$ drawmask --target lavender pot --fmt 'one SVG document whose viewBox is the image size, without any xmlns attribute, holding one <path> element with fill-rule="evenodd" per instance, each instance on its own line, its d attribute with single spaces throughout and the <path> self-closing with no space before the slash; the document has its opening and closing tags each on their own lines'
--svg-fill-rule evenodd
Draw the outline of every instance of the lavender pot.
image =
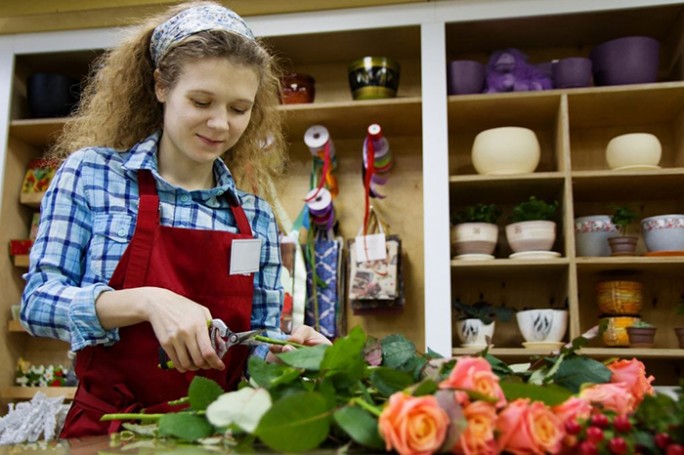
<svg viewBox="0 0 684 455">
<path fill-rule="evenodd" d="M 659 51 L 660 45 L 658 41 L 652 38 L 643 36 L 629 36 L 605 42 L 597 46 L 589 53 L 593 66 L 594 81 L 596 85 L 617 85 L 656 82 L 659 68 Z"/>
<path fill-rule="evenodd" d="M 449 62 L 447 68 L 448 95 L 461 94 L 468 94 L 481 93 L 484 89 L 486 66 L 479 62 L 471 60 L 455 60 Z"/>
<path fill-rule="evenodd" d="M 554 88 L 567 88 L 586 87 L 592 85 L 592 63 L 590 59 L 581 57 L 562 58 L 554 64 L 552 68 L 552 77 Z"/>
</svg>

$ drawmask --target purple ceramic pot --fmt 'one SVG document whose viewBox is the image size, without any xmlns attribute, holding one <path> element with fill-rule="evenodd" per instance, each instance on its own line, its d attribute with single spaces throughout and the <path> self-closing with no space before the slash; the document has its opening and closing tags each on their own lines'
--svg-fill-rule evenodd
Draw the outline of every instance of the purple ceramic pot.
<svg viewBox="0 0 684 455">
<path fill-rule="evenodd" d="M 466 94 L 481 93 L 484 89 L 486 66 L 480 62 L 469 60 L 455 60 L 448 63 L 447 72 L 448 95 L 461 94 Z"/>
<path fill-rule="evenodd" d="M 562 88 L 585 87 L 590 86 L 592 82 L 592 64 L 591 59 L 579 57 L 562 58 L 554 64 L 552 68 L 552 74 L 553 86 L 556 88 Z"/>
<path fill-rule="evenodd" d="M 655 82 L 657 78 L 659 65 L 659 42 L 653 38 L 642 36 L 629 36 L 605 42 L 597 46 L 589 53 L 593 66 L 594 81 L 596 85 L 617 85 Z"/>
</svg>

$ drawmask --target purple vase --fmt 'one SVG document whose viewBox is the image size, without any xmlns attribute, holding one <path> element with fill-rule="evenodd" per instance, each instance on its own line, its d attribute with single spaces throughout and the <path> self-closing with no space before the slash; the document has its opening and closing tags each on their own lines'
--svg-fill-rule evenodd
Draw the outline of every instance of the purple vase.
<svg viewBox="0 0 684 455">
<path fill-rule="evenodd" d="M 484 90 L 485 74 L 485 65 L 479 62 L 470 60 L 455 60 L 448 63 L 447 72 L 448 95 L 461 94 L 469 94 L 480 93 Z"/>
<path fill-rule="evenodd" d="M 659 42 L 653 38 L 642 36 L 629 36 L 608 41 L 597 46 L 589 53 L 593 66 L 594 81 L 596 85 L 617 85 L 656 82 L 659 68 Z"/>
<path fill-rule="evenodd" d="M 558 60 L 553 66 L 552 73 L 553 84 L 555 88 L 565 88 L 586 87 L 592 85 L 592 63 L 590 59 L 581 57 L 571 57 Z"/>
</svg>

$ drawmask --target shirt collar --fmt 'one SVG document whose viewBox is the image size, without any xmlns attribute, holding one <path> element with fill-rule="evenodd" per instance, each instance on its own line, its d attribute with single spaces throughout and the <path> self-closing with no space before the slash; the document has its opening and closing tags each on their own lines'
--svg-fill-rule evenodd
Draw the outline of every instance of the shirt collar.
<svg viewBox="0 0 684 455">
<path fill-rule="evenodd" d="M 155 178 L 171 188 L 178 188 L 171 184 L 161 177 L 158 171 L 158 156 L 157 154 L 161 131 L 157 131 L 146 138 L 139 142 L 129 149 L 127 155 L 124 159 L 123 168 L 128 171 L 134 171 L 136 174 L 139 169 L 147 169 L 151 171 Z M 234 179 L 230 171 L 225 163 L 222 159 L 218 158 L 214 161 L 213 170 L 217 185 L 210 190 L 197 191 L 201 199 L 206 199 L 219 196 L 226 192 L 230 192 L 236 200 L 237 198 L 237 191 Z"/>
</svg>

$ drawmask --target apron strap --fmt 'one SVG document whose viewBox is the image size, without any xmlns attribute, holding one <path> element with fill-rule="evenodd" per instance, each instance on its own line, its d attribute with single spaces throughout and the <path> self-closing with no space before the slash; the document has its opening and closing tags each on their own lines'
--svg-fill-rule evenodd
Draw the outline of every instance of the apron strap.
<svg viewBox="0 0 684 455">
<path fill-rule="evenodd" d="M 236 196 L 233 195 L 226 192 L 227 197 L 229 201 L 231 210 L 236 221 L 237 226 L 240 233 L 251 236 L 253 235 L 249 222 L 244 211 L 239 203 Z"/>
<path fill-rule="evenodd" d="M 125 288 L 141 287 L 146 282 L 146 278 L 153 240 L 156 231 L 159 225 L 159 199 L 156 190 L 156 186 L 154 178 L 149 170 L 142 169 L 138 171 L 139 198 L 139 209 L 134 236 L 130 246 L 130 256 L 124 284 Z"/>
</svg>

